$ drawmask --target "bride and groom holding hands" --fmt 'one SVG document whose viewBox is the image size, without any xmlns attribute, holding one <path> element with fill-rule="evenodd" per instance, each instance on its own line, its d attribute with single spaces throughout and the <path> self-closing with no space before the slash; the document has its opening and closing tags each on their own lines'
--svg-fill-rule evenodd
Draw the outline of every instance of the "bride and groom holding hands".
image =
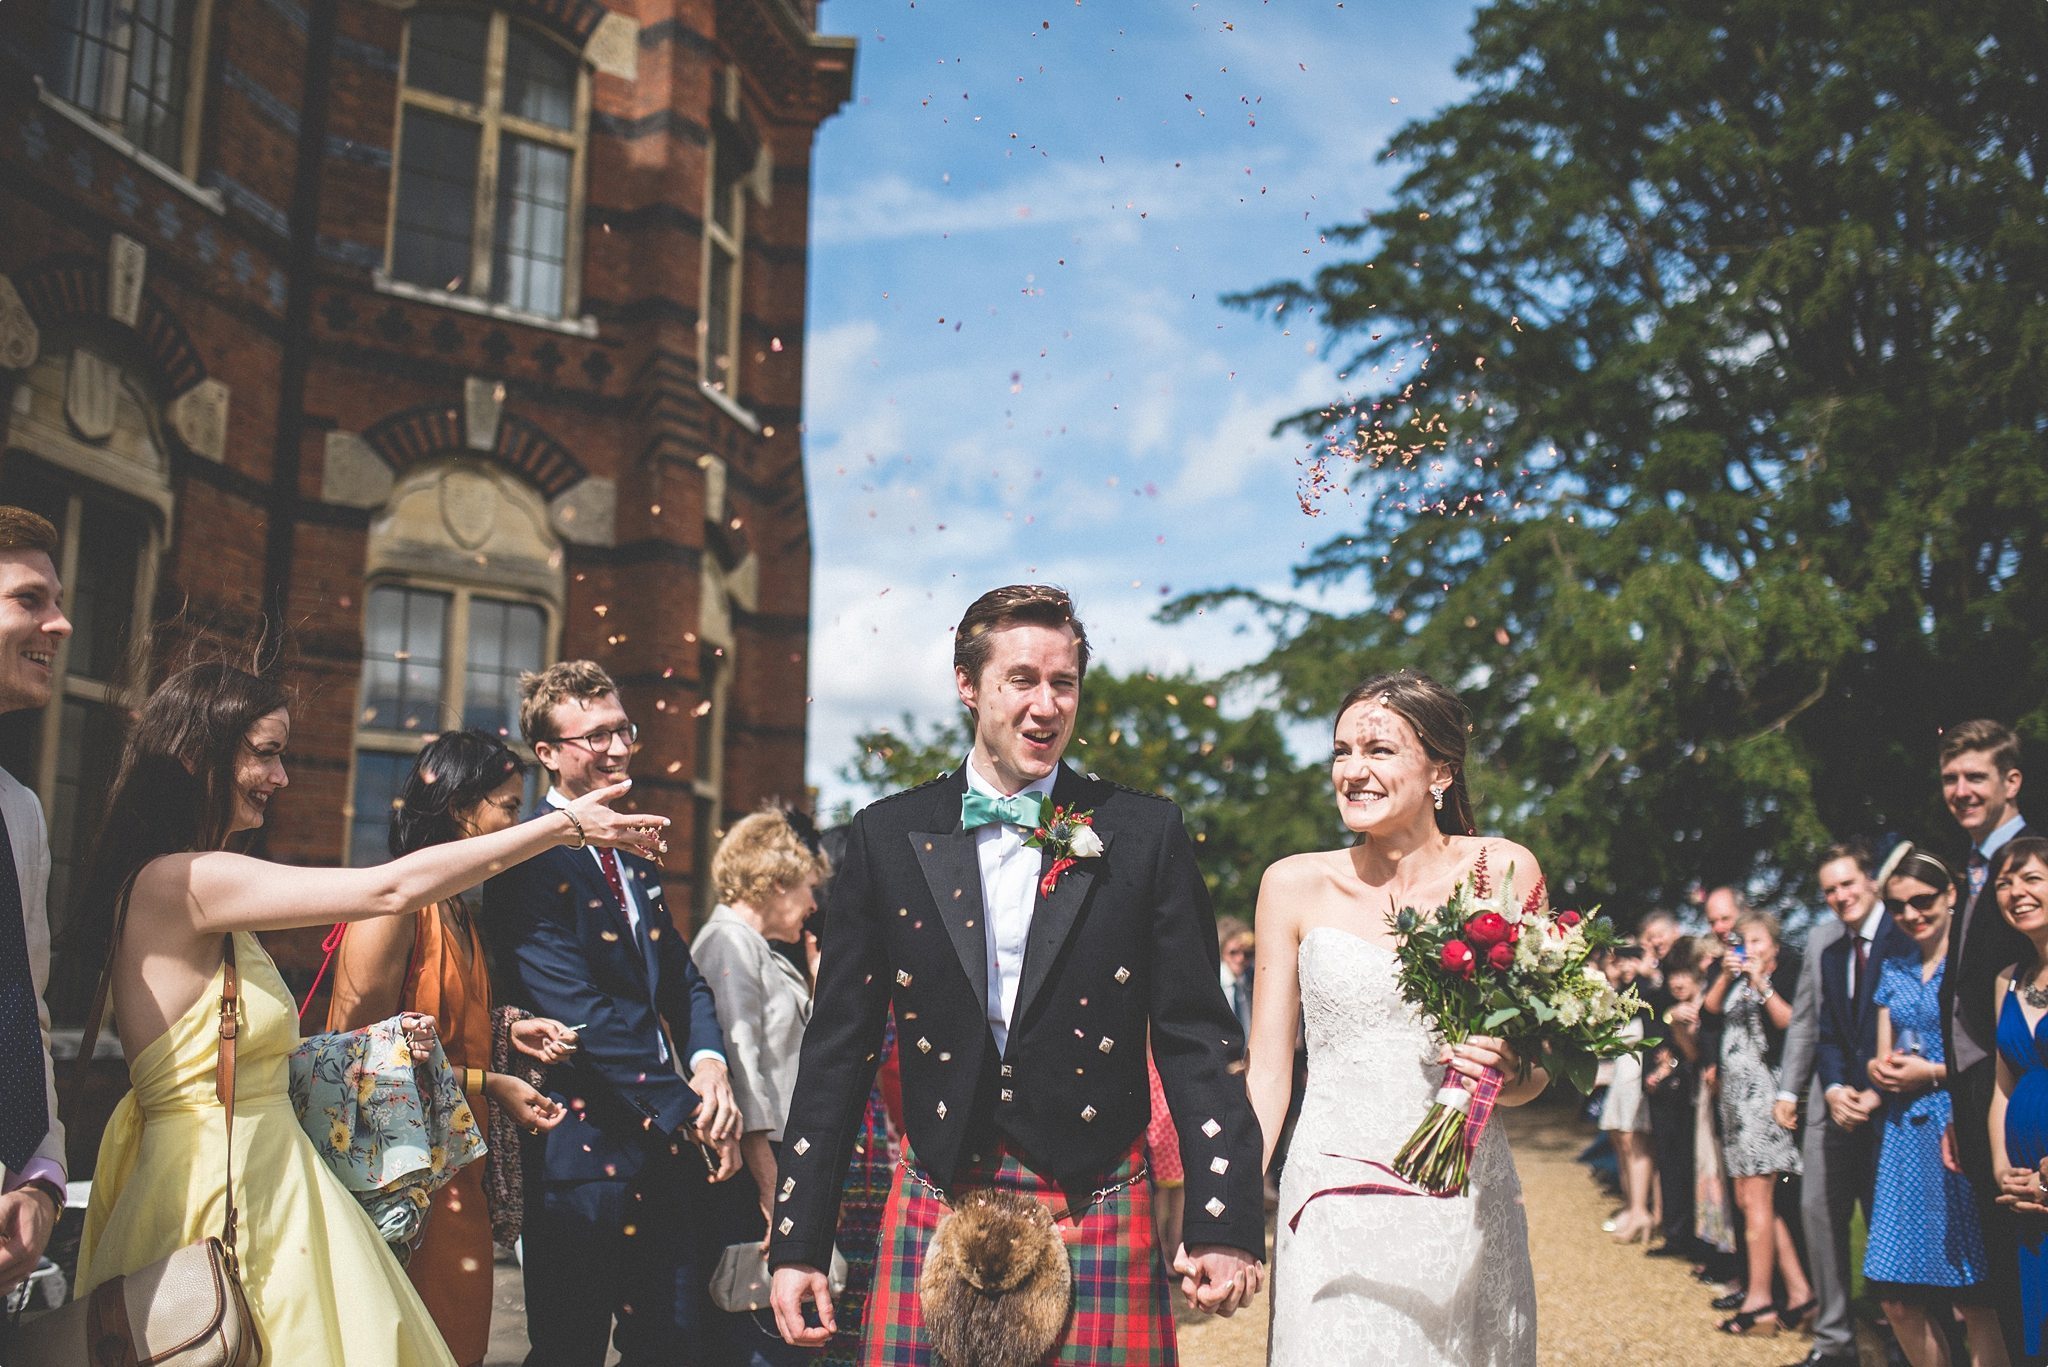
<svg viewBox="0 0 2048 1367">
<path fill-rule="evenodd" d="M 1287 857 L 1266 870 L 1257 908 L 1259 950 L 1250 1051 L 1219 985 L 1214 924 L 1192 843 L 1173 804 L 1065 766 L 1089 654 L 1085 629 L 1062 590 L 1012 585 L 976 599 L 955 632 L 955 683 L 974 724 L 973 751 L 954 773 L 873 803 L 856 816 L 830 898 L 830 932 L 782 1148 L 772 1223 L 773 1310 L 790 1343 L 822 1344 L 835 1326 L 828 1276 L 840 1192 L 891 1009 L 896 1019 L 907 1143 L 886 1208 L 861 1357 L 871 1367 L 1174 1363 L 1173 1310 L 1154 1239 L 1144 1161 L 1150 1051 L 1180 1136 L 1186 1185 L 1185 1243 L 1167 1260 L 1191 1306 L 1227 1316 L 1250 1303 L 1265 1282 L 1263 1173 L 1290 1102 L 1297 1029 L 1307 1031 L 1309 1080 L 1280 1195 L 1272 1363 L 1526 1364 L 1535 1361 L 1534 1290 L 1518 1182 L 1501 1128 L 1489 1127 L 1474 1153 L 1468 1197 L 1348 1193 L 1370 1164 L 1390 1161 L 1447 1069 L 1474 1079 L 1490 1066 L 1510 1077 L 1498 1104 L 1528 1101 L 1547 1079 L 1494 1038 L 1441 1047 L 1398 994 L 1386 908 L 1441 904 L 1482 855 L 1526 891 L 1539 879 L 1536 860 L 1512 842 L 1474 836 L 1464 774 L 1468 714 L 1453 694 L 1410 670 L 1369 679 L 1344 699 L 1334 723 L 1331 780 L 1350 845 Z"/>
</svg>

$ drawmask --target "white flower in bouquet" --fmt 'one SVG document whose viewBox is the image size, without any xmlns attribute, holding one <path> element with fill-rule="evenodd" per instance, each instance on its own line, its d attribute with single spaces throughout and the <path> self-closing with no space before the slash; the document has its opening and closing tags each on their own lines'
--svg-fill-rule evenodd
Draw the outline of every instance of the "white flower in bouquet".
<svg viewBox="0 0 2048 1367">
<path fill-rule="evenodd" d="M 1075 830 L 1070 843 L 1070 851 L 1075 858 L 1093 858 L 1102 855 L 1105 847 L 1099 835 L 1089 826 L 1084 825 Z"/>
</svg>

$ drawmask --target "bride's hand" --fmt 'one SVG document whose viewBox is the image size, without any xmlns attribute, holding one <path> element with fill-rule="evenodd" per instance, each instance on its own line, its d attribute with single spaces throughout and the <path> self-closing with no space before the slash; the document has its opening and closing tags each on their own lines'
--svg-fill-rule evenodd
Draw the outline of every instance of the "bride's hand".
<svg viewBox="0 0 2048 1367">
<path fill-rule="evenodd" d="M 1443 1047 L 1439 1059 L 1458 1074 L 1477 1081 L 1488 1066 L 1494 1069 L 1510 1084 L 1520 1077 L 1523 1067 L 1522 1059 L 1503 1038 L 1475 1034 L 1458 1044 Z"/>
</svg>

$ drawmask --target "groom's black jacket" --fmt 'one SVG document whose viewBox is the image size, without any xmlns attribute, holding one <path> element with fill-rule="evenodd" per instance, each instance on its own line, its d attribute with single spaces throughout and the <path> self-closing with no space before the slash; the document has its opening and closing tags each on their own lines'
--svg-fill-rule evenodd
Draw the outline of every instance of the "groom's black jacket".
<svg viewBox="0 0 2048 1367">
<path fill-rule="evenodd" d="M 1244 1038 L 1220 987 L 1215 922 L 1180 814 L 1171 802 L 1077 774 L 1063 766 L 1052 789 L 1055 804 L 1092 813 L 1105 854 L 1077 862 L 1035 906 L 1006 1052 L 999 1056 L 987 1023 L 985 918 L 975 835 L 959 827 L 964 770 L 877 802 L 858 814 L 830 892 L 820 978 L 781 1149 L 772 1262 L 827 1266 L 851 1150 L 876 1069 L 885 1013 L 894 1004 L 906 1129 L 917 1164 L 942 1188 L 999 1136 L 1037 1169 L 1084 1195 L 1123 1160 L 1149 1121 L 1147 1033 L 1177 1126 L 1186 1176 L 1185 1242 L 1226 1245 L 1263 1257 L 1264 1218 L 1260 1134 L 1242 1078 Z"/>
</svg>

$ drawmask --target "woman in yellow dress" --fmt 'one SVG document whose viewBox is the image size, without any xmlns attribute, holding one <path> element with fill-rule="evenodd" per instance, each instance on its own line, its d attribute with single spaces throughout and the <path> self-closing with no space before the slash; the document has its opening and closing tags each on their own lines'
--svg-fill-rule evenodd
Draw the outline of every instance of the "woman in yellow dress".
<svg viewBox="0 0 2048 1367">
<path fill-rule="evenodd" d="M 427 1312 L 367 1215 L 330 1172 L 300 1128 L 287 1094 L 287 1055 L 299 1043 L 293 999 L 254 933 L 404 914 L 478 884 L 489 874 L 560 844 L 592 843 L 652 855 L 663 849 L 664 818 L 610 810 L 629 785 L 614 784 L 550 814 L 486 836 L 427 848 L 372 869 L 300 868 L 229 852 L 236 837 L 258 828 L 287 778 L 282 758 L 289 735 L 288 695 L 278 684 L 223 665 L 207 663 L 177 672 L 151 695 L 129 738 L 80 910 L 79 945 L 114 945 L 112 1001 L 134 1088 L 116 1110 L 102 1143 L 79 1261 L 78 1295 L 220 1230 L 225 1208 L 225 1117 L 214 1094 L 218 1039 L 214 1026 L 227 938 L 232 935 L 242 992 L 235 1107 L 235 1175 L 243 1282 L 268 1362 L 287 1367 L 445 1367 L 452 1361 Z"/>
</svg>

